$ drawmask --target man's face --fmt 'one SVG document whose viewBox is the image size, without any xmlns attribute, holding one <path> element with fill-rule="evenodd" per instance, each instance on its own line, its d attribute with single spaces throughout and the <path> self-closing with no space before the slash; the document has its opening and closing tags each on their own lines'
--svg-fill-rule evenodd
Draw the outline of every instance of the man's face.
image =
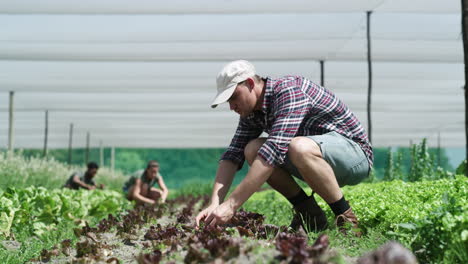
<svg viewBox="0 0 468 264">
<path fill-rule="evenodd" d="M 244 82 L 237 85 L 237 86 L 232 96 L 228 100 L 230 107 L 230 109 L 238 113 L 241 117 L 245 117 L 249 115 L 249 114 L 253 112 L 256 104 L 256 99 L 253 88 L 249 88 L 248 83 Z"/>
<path fill-rule="evenodd" d="M 150 167 L 147 171 L 147 176 L 149 180 L 151 180 L 155 178 L 156 178 L 157 174 L 159 170 L 159 166 L 153 166 L 155 167 Z"/>
<path fill-rule="evenodd" d="M 98 169 L 94 168 L 90 169 L 88 169 L 88 174 L 92 179 L 97 173 Z"/>
</svg>

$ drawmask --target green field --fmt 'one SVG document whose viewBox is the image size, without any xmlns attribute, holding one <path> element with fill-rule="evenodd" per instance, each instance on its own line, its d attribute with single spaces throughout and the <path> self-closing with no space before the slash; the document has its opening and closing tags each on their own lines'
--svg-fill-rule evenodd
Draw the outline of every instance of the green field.
<svg viewBox="0 0 468 264">
<path fill-rule="evenodd" d="M 468 263 L 468 179 L 462 175 L 445 174 L 419 164 L 419 168 L 425 173 L 416 174 L 413 169 L 413 182 L 397 180 L 364 183 L 344 188 L 345 194 L 359 218 L 364 237 L 358 239 L 339 234 L 333 225 L 332 213 L 322 200 L 318 199 L 321 206 L 325 208 L 329 219 L 330 227 L 324 232 L 330 238 L 330 247 L 336 263 L 355 259 L 391 240 L 396 240 L 412 251 L 421 263 Z M 91 228 L 111 213 L 123 222 L 127 211 L 133 205 L 123 198 L 120 190 L 121 185 L 126 178 L 122 173 L 111 173 L 108 169 L 100 170 L 100 178 L 106 185 L 108 190 L 82 191 L 72 191 L 59 188 L 71 172 L 80 168 L 72 168 L 53 160 L 43 160 L 38 158 L 26 159 L 21 156 L 8 157 L 0 155 L 1 186 L 0 191 L 0 258 L 5 263 L 22 263 L 45 254 L 52 248 L 68 238 L 73 246 L 81 240 L 75 233 L 76 229 L 88 223 Z M 163 229 L 171 230 L 181 228 L 180 219 L 171 218 L 185 206 L 180 197 L 198 197 L 211 192 L 211 184 L 201 183 L 192 183 L 176 189 L 171 189 L 170 206 L 158 209 L 162 216 L 146 216 L 144 223 L 135 225 L 138 229 L 147 231 L 150 225 L 160 224 Z M 277 226 L 288 225 L 292 216 L 292 208 L 283 197 L 271 190 L 267 190 L 255 194 L 242 208 L 247 211 L 256 212 L 265 215 L 265 223 Z M 136 252 L 149 253 L 152 249 L 164 252 L 161 261 L 184 261 L 179 251 L 167 250 L 164 241 L 155 240 L 149 248 L 134 246 Z M 265 240 L 268 246 L 250 249 L 247 256 L 262 255 L 263 249 L 281 255 L 271 244 L 277 243 L 271 237 L 261 238 L 256 237 L 241 240 L 239 248 L 249 247 L 252 239 L 261 245 Z M 192 222 L 201 205 L 200 198 L 193 198 L 194 207 L 187 223 Z M 240 236 L 236 232 L 220 234 L 217 240 Z M 214 251 L 204 257 L 204 261 L 209 261 L 223 252 Z M 308 240 L 310 245 L 318 238 L 318 234 L 311 233 Z M 185 226 L 185 232 L 194 235 L 198 232 Z M 118 242 L 113 250 L 117 252 L 123 242 Z M 136 260 L 132 257 L 121 255 L 122 260 L 129 259 Z M 59 255 L 58 260 L 65 261 L 65 256 Z M 186 236 L 179 234 L 179 240 Z M 392 168 L 396 174 L 398 169 Z M 423 174 L 431 171 L 431 175 Z"/>
</svg>

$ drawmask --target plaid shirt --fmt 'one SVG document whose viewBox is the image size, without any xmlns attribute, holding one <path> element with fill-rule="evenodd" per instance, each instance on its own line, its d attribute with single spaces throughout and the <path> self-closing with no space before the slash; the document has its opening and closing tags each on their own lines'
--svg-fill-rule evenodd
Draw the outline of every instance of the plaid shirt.
<svg viewBox="0 0 468 264">
<path fill-rule="evenodd" d="M 364 129 L 356 117 L 341 100 L 336 97 L 331 91 L 314 83 L 307 79 L 299 76 L 287 76 L 277 79 L 266 78 L 264 98 L 261 111 L 256 111 L 245 117 L 240 119 L 236 132 L 226 152 L 222 155 L 221 160 L 230 160 L 239 164 L 240 169 L 245 161 L 244 149 L 250 140 L 258 138 L 263 131 L 269 134 L 267 140 L 259 150 L 258 155 L 264 159 L 271 166 L 283 165 L 290 142 L 294 137 L 314 135 L 319 135 L 334 131 L 352 140 L 360 145 L 368 160 L 371 167 L 373 163 L 373 155 L 372 148 Z"/>
</svg>

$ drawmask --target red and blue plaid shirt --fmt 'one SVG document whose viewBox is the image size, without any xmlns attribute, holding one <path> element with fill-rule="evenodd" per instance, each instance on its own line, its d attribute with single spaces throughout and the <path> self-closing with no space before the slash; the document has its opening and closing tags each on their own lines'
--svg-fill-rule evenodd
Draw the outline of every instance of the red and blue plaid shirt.
<svg viewBox="0 0 468 264">
<path fill-rule="evenodd" d="M 230 160 L 242 166 L 245 160 L 244 149 L 250 140 L 257 138 L 265 131 L 269 135 L 266 141 L 258 151 L 258 155 L 264 159 L 271 166 L 283 165 L 290 142 L 295 137 L 302 136 L 319 135 L 334 131 L 358 143 L 367 157 L 370 167 L 373 163 L 373 153 L 371 145 L 364 129 L 356 117 L 341 100 L 336 97 L 334 93 L 325 88 L 318 85 L 303 77 L 297 76 L 286 76 L 278 79 L 267 78 L 265 84 L 265 90 L 262 110 L 256 111 L 245 117 L 240 119 L 236 132 L 226 152 L 222 155 L 221 160 Z"/>
</svg>

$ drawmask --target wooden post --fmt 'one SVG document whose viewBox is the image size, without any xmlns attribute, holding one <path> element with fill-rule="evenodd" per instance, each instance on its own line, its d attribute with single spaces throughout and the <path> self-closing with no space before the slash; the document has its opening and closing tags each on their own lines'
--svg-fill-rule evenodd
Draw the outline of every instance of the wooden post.
<svg viewBox="0 0 468 264">
<path fill-rule="evenodd" d="M 86 140 L 86 146 L 85 161 L 86 165 L 89 161 L 89 157 L 90 147 L 90 133 L 88 130 Z"/>
<path fill-rule="evenodd" d="M 100 146 L 100 163 L 99 165 L 103 167 L 104 167 L 104 155 L 103 146 L 103 142 L 101 139 L 99 144 Z"/>
<path fill-rule="evenodd" d="M 322 60 L 320 60 L 320 77 L 321 75 L 320 84 L 323 88 L 324 86 L 324 61 Z"/>
<path fill-rule="evenodd" d="M 14 148 L 14 119 L 14 93 L 15 92 L 11 91 L 9 93 L 9 130 L 8 147 L 8 151 L 9 155 L 13 154 Z"/>
<path fill-rule="evenodd" d="M 468 28 L 468 0 L 461 0 L 462 14 L 462 25 L 463 45 L 464 49 L 465 83 L 464 89 L 465 105 L 465 144 L 466 156 L 466 160 L 468 160 L 468 94 L 467 90 L 468 80 Z M 465 168 L 465 176 L 468 176 L 468 168 Z"/>
<path fill-rule="evenodd" d="M 372 129 L 371 110 L 371 105 L 372 83 L 372 68 L 371 51 L 371 47 L 370 26 L 370 19 L 372 12 L 373 11 L 367 11 L 367 46 L 368 50 L 367 50 L 368 72 L 368 98 L 367 102 L 368 124 L 368 137 L 370 142 L 372 142 Z"/>
<path fill-rule="evenodd" d="M 47 109 L 45 112 L 45 128 L 44 139 L 44 143 L 43 156 L 46 157 L 48 153 L 48 145 L 47 147 L 48 139 L 48 120 L 49 113 Z"/>
<path fill-rule="evenodd" d="M 72 146 L 73 130 L 73 123 L 70 124 L 69 137 L 69 141 L 68 158 L 68 162 L 69 166 L 71 166 L 72 160 Z"/>
</svg>

